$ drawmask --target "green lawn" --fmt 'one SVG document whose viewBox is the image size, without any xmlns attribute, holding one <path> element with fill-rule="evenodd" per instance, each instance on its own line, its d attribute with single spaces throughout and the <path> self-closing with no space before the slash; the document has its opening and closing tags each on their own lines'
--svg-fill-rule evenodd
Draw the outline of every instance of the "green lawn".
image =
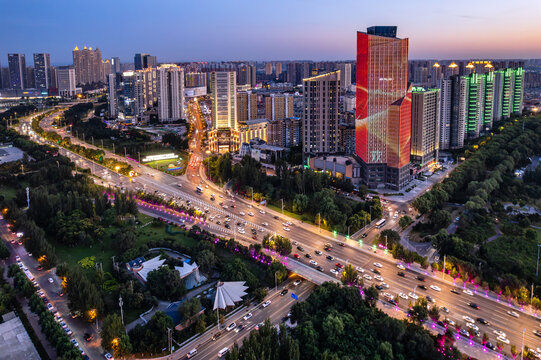
<svg viewBox="0 0 541 360">
<path fill-rule="evenodd" d="M 101 244 L 94 245 L 93 247 L 87 246 L 70 247 L 52 242 L 56 249 L 56 253 L 59 259 L 59 262 L 65 262 L 71 266 L 76 267 L 81 267 L 78 263 L 81 259 L 92 256 L 95 256 L 95 263 L 102 263 L 103 272 L 112 272 L 112 258 L 115 254 L 115 251 L 113 250 L 110 238 L 106 236 L 106 240 Z M 93 270 L 89 268 L 88 272 L 93 272 Z"/>
<path fill-rule="evenodd" d="M 189 249 L 194 249 L 197 245 L 198 242 L 194 239 L 186 236 L 182 234 L 170 234 L 166 232 L 166 225 L 162 223 L 158 226 L 154 226 L 151 224 L 144 227 L 139 228 L 136 235 L 136 246 L 152 241 L 160 240 L 166 238 L 172 238 L 176 240 L 179 244 Z M 145 215 L 140 214 L 139 218 L 141 222 L 141 226 L 153 219 Z M 174 233 L 181 229 L 177 227 L 173 226 L 169 229 Z M 146 218 L 142 218 L 143 215 Z"/>
<path fill-rule="evenodd" d="M 180 152 L 176 152 L 179 156 L 179 158 L 175 159 L 160 160 L 144 163 L 144 165 L 166 172 L 173 175 L 181 175 L 185 173 L 189 156 L 187 153 Z M 181 169 L 173 171 L 166 171 L 170 167 L 181 167 Z M 147 155 L 149 154 L 144 154 Z"/>
<path fill-rule="evenodd" d="M 3 186 L 0 186 L 0 195 L 5 196 L 3 197 L 7 200 L 9 200 L 13 199 L 16 195 L 16 191 L 17 191 L 15 188 Z"/>
</svg>

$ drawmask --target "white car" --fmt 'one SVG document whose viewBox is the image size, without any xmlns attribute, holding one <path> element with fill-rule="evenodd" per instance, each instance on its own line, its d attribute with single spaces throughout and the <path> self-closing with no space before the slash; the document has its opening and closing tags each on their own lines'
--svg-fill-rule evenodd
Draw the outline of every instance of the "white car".
<svg viewBox="0 0 541 360">
<path fill-rule="evenodd" d="M 479 331 L 479 327 L 474 324 L 471 323 L 467 323 L 466 325 L 467 327 L 472 329 L 476 331 Z"/>
<path fill-rule="evenodd" d="M 370 275 L 366 274 L 365 275 L 364 273 L 363 278 L 367 280 L 372 280 L 372 277 Z"/>
<path fill-rule="evenodd" d="M 504 337 L 500 337 L 502 336 L 498 337 L 497 336 L 497 340 L 502 343 L 506 344 L 510 344 L 510 340 Z"/>
<path fill-rule="evenodd" d="M 317 266 L 319 264 L 314 260 L 310 260 L 310 264 L 314 266 Z"/>
<path fill-rule="evenodd" d="M 473 296 L 474 295 L 472 291 L 468 289 L 464 289 L 463 292 L 464 293 L 470 296 Z"/>
<path fill-rule="evenodd" d="M 420 297 L 418 295 L 412 292 L 411 292 L 407 295 L 410 295 L 408 296 L 412 298 L 416 300 Z"/>
<path fill-rule="evenodd" d="M 291 230 L 287 227 L 285 227 L 282 229 L 288 232 Z"/>
<path fill-rule="evenodd" d="M 381 286 L 386 289 L 389 289 L 389 285 L 383 282 L 379 284 Z"/>
<path fill-rule="evenodd" d="M 49 277 L 48 280 L 49 283 L 53 283 L 54 282 L 53 278 Z"/>
<path fill-rule="evenodd" d="M 406 300 L 410 299 L 407 297 L 409 296 L 403 293 L 399 293 L 399 297 L 405 300 Z"/>
<path fill-rule="evenodd" d="M 244 216 L 245 214 L 242 210 L 239 214 L 239 215 Z"/>
<path fill-rule="evenodd" d="M 266 227 L 269 225 L 267 222 L 263 222 L 262 225 Z"/>
<path fill-rule="evenodd" d="M 335 275 L 338 275 L 338 271 L 334 269 L 330 269 L 330 272 Z"/>
<path fill-rule="evenodd" d="M 263 309 L 264 308 L 268 307 L 271 303 L 271 302 L 272 301 L 268 300 L 262 304 Z"/>
<path fill-rule="evenodd" d="M 396 267 L 401 270 L 405 270 L 405 267 L 401 264 L 397 264 Z"/>
<path fill-rule="evenodd" d="M 384 281 L 383 277 L 379 275 L 375 275 L 374 278 L 379 281 L 382 282 Z"/>
<path fill-rule="evenodd" d="M 254 216 L 254 213 L 253 212 L 249 212 L 248 215 L 250 216 Z"/>
<path fill-rule="evenodd" d="M 375 267 L 382 268 L 382 264 L 378 263 L 379 262 L 374 262 L 373 264 Z"/>
<path fill-rule="evenodd" d="M 295 246 L 298 246 L 300 244 L 296 241 L 294 241 L 291 243 Z"/>
<path fill-rule="evenodd" d="M 516 318 L 520 317 L 519 316 L 519 314 L 517 312 L 513 311 L 507 311 L 507 314 Z"/>
<path fill-rule="evenodd" d="M 356 269 L 359 273 L 363 273 L 366 271 L 362 268 L 357 266 Z"/>
<path fill-rule="evenodd" d="M 441 292 L 441 288 L 435 285 L 431 285 L 430 288 L 435 291 Z"/>
<path fill-rule="evenodd" d="M 244 321 L 245 319 L 245 321 L 250 319 L 253 315 L 252 313 L 250 313 L 246 314 L 243 318 Z"/>
<path fill-rule="evenodd" d="M 237 327 L 236 323 L 232 322 L 234 323 L 232 323 L 228 326 L 227 327 L 226 329 L 228 332 L 232 330 Z"/>
<path fill-rule="evenodd" d="M 464 318 L 462 319 L 469 323 L 475 323 L 474 319 L 470 318 L 472 317 L 466 316 L 461 317 Z"/>
<path fill-rule="evenodd" d="M 285 222 L 281 224 L 285 227 L 286 227 L 289 225 Z"/>
<path fill-rule="evenodd" d="M 266 212 L 263 210 L 259 210 L 259 211 L 261 214 L 265 214 Z"/>
<path fill-rule="evenodd" d="M 285 222 L 288 223 L 286 224 L 290 226 L 293 225 L 293 223 L 289 221 Z"/>
<path fill-rule="evenodd" d="M 298 280 L 294 281 L 293 285 L 296 286 L 300 285 L 302 282 L 302 280 L 300 279 L 296 279 Z"/>
<path fill-rule="evenodd" d="M 493 333 L 497 335 L 499 337 L 505 338 L 506 337 L 506 333 L 500 330 L 494 330 Z"/>
<path fill-rule="evenodd" d="M 245 230 L 243 228 L 239 228 L 238 231 L 239 233 L 244 234 L 245 234 Z"/>
<path fill-rule="evenodd" d="M 440 310 L 446 313 L 449 313 L 449 309 L 444 306 L 440 308 Z"/>
</svg>

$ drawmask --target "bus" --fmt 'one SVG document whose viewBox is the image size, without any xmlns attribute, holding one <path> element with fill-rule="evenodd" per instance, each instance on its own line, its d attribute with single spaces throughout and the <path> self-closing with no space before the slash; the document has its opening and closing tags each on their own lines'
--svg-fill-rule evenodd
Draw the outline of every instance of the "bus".
<svg viewBox="0 0 541 360">
<path fill-rule="evenodd" d="M 25 269 L 24 272 L 27 277 L 30 281 L 33 281 L 35 279 L 33 275 L 29 270 Z"/>
<path fill-rule="evenodd" d="M 376 224 L 376 228 L 379 229 L 383 227 L 385 225 L 386 221 L 385 219 L 380 219 Z"/>
</svg>

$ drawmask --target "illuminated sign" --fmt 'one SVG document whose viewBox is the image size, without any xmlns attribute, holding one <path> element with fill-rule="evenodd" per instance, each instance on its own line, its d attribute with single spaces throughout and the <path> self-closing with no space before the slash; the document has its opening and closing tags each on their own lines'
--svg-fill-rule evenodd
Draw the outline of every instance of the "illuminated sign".
<svg viewBox="0 0 541 360">
<path fill-rule="evenodd" d="M 144 157 L 142 160 L 142 162 L 148 162 L 161 160 L 174 159 L 178 158 L 178 155 L 177 155 L 173 153 L 170 153 L 168 154 L 152 155 Z"/>
</svg>

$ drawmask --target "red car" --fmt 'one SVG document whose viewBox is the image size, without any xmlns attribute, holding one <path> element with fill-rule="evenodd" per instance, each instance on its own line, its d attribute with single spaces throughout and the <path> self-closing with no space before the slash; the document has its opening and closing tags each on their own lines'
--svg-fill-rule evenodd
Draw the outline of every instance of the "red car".
<svg viewBox="0 0 541 360">
<path fill-rule="evenodd" d="M 344 266 L 340 263 L 336 263 L 335 266 L 338 268 L 342 269 L 343 267 Z"/>
<path fill-rule="evenodd" d="M 296 259 L 299 259 L 300 257 L 300 255 L 296 253 L 293 255 Z"/>
</svg>

